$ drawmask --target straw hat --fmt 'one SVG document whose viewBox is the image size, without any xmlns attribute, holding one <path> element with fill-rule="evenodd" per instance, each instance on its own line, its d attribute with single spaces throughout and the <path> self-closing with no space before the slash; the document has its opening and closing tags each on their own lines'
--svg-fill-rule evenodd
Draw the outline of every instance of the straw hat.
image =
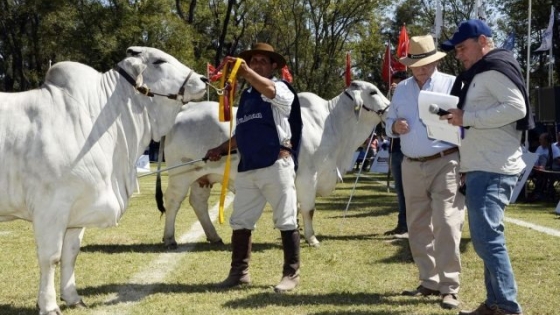
<svg viewBox="0 0 560 315">
<path fill-rule="evenodd" d="M 286 65 L 286 61 L 283 56 L 275 52 L 273 47 L 266 43 L 257 43 L 252 46 L 252 49 L 243 52 L 239 54 L 239 57 L 243 58 L 248 64 L 252 56 L 256 54 L 260 54 L 265 55 L 271 58 L 273 62 L 277 63 L 277 68 L 279 69 Z"/>
<path fill-rule="evenodd" d="M 399 62 L 409 67 L 418 67 L 426 65 L 436 61 L 446 56 L 446 53 L 437 51 L 435 46 L 433 37 L 430 35 L 423 36 L 415 36 L 410 38 L 409 44 L 408 53 L 407 57 L 400 58 Z"/>
</svg>

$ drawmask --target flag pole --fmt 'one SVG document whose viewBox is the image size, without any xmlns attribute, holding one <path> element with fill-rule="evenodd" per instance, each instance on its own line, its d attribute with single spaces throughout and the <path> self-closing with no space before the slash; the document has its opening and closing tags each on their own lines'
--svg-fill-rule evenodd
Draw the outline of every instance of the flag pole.
<svg viewBox="0 0 560 315">
<path fill-rule="evenodd" d="M 527 95 L 528 101 L 530 98 L 530 62 L 531 50 L 530 52 L 531 44 L 531 30 L 532 0 L 528 0 L 528 26 L 527 47 L 527 51 L 526 72 L 526 85 Z M 528 140 L 526 136 L 526 147 L 528 147 Z"/>
<path fill-rule="evenodd" d="M 549 87 L 553 86 L 552 85 L 553 71 L 553 61 L 552 63 L 553 57 L 553 45 L 552 41 L 553 38 L 552 33 L 551 36 L 550 35 L 551 40 L 550 45 L 548 60 L 548 79 Z M 555 14 L 554 10 L 554 6 L 551 5 L 551 14 L 553 17 L 553 22 L 551 23 L 554 23 L 556 14 Z M 552 32 L 553 32 L 553 28 L 552 26 Z"/>
</svg>

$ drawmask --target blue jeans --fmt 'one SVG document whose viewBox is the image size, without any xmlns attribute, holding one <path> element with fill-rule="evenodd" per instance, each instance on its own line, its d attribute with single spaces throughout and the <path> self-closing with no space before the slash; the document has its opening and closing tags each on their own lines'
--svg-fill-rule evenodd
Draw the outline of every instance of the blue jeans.
<svg viewBox="0 0 560 315">
<path fill-rule="evenodd" d="M 401 166 L 404 155 L 400 150 L 396 150 L 391 153 L 391 171 L 393 175 L 398 202 L 398 209 L 399 207 L 398 215 L 398 219 L 397 228 L 407 228 L 406 215 L 406 207 L 402 181 L 402 170 Z"/>
<path fill-rule="evenodd" d="M 509 257 L 505 243 L 503 219 L 506 205 L 508 205 L 514 188 L 517 182 L 517 175 L 508 175 L 478 171 L 466 173 L 466 204 L 468 211 L 469 225 L 472 243 L 477 254 L 484 261 L 484 275 L 487 299 L 484 303 L 488 306 L 496 305 L 504 310 L 515 313 L 521 313 L 521 307 L 517 301 L 517 287 Z"/>
</svg>

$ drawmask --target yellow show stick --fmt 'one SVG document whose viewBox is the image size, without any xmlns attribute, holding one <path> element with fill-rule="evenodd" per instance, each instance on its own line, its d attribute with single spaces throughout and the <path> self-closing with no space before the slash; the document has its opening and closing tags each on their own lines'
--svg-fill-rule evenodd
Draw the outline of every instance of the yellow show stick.
<svg viewBox="0 0 560 315">
<path fill-rule="evenodd" d="M 224 224 L 224 210 L 225 198 L 228 185 L 231 163 L 231 141 L 233 125 L 233 117 L 232 119 L 233 112 L 231 104 L 232 104 L 234 97 L 234 85 L 236 78 L 237 72 L 242 62 L 242 58 L 237 58 L 235 63 L 228 78 L 227 85 L 228 88 L 223 92 L 225 92 L 220 98 L 220 121 L 225 121 L 225 119 L 229 118 L 230 125 L 229 132 L 229 138 L 225 169 L 224 170 L 219 206 L 219 213 L 218 220 L 220 224 Z M 223 74 L 227 73 L 227 62 Z M 229 112 L 226 118 L 226 109 Z M 224 94 L 228 92 L 228 96 Z M 226 86 L 222 86 L 223 89 Z M 225 75 L 221 78 L 225 77 Z"/>
</svg>

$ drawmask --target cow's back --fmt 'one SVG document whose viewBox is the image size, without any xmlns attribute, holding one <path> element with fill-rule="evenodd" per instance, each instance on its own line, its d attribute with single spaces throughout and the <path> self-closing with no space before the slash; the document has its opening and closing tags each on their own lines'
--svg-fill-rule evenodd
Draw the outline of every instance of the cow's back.
<svg viewBox="0 0 560 315">
<path fill-rule="evenodd" d="M 218 146 L 229 138 L 229 122 L 219 122 L 218 113 L 218 102 L 191 102 L 184 106 L 176 118 L 174 126 L 166 137 L 166 160 L 169 165 L 173 165 L 186 162 L 204 157 L 208 149 Z M 234 118 L 237 109 L 234 107 Z M 235 128 L 235 122 L 233 122 L 233 128 Z"/>
</svg>

